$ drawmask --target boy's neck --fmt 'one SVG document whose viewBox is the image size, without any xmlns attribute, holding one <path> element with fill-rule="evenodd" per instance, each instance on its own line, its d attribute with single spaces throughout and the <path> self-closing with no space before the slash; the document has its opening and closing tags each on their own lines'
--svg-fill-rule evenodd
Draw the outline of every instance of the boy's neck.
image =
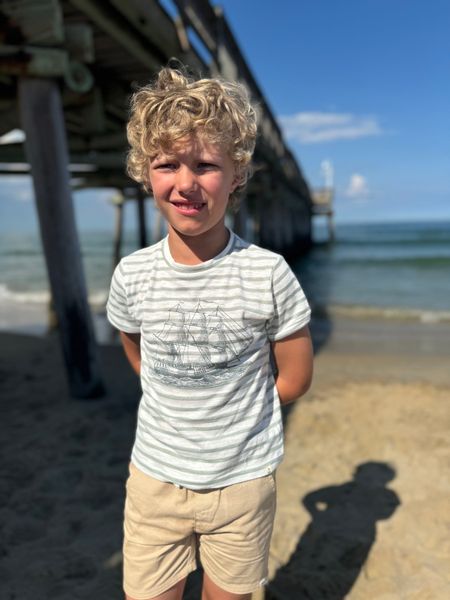
<svg viewBox="0 0 450 600">
<path fill-rule="evenodd" d="M 190 236 L 184 235 L 169 226 L 168 242 L 171 255 L 174 261 L 180 264 L 191 265 L 201 264 L 217 256 L 227 246 L 230 236 L 229 230 L 224 225 L 217 230 L 214 228 L 200 235 L 194 236 Z"/>
</svg>

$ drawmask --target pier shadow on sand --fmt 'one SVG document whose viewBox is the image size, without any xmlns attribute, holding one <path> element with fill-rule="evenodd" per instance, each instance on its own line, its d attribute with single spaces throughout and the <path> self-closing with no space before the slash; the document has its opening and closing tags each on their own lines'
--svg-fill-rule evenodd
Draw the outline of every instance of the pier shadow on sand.
<svg viewBox="0 0 450 600">
<path fill-rule="evenodd" d="M 397 494 L 386 486 L 395 476 L 395 471 L 388 463 L 378 462 L 367 462 L 357 466 L 352 480 L 338 485 L 331 485 L 308 493 L 303 499 L 303 504 L 311 516 L 311 521 L 299 540 L 298 545 L 287 563 L 276 572 L 274 579 L 270 582 L 265 596 L 265 600 L 343 600 L 350 591 L 358 577 L 376 540 L 376 521 L 389 519 L 400 504 Z"/>
<path fill-rule="evenodd" d="M 0 447 L 0 600 L 31 600 L 53 598 L 60 600 L 81 600 L 89 597 L 104 600 L 123 600 L 122 583 L 122 528 L 125 482 L 128 472 L 129 453 L 135 433 L 136 414 L 140 391 L 139 381 L 127 363 L 120 346 L 101 346 L 100 354 L 108 382 L 108 394 L 102 399 L 81 402 L 69 398 L 59 341 L 54 334 L 42 338 L 2 332 L 0 342 Z"/>
</svg>

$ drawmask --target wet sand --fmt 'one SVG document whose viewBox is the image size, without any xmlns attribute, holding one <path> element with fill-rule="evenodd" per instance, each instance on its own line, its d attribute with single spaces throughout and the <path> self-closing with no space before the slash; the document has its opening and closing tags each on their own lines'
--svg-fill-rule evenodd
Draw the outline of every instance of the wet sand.
<svg viewBox="0 0 450 600">
<path fill-rule="evenodd" d="M 350 600 L 439 599 L 449 597 L 448 565 L 450 560 L 448 493 L 450 369 L 450 325 L 344 319 L 340 317 L 314 323 L 317 353 L 314 385 L 306 397 L 296 404 L 286 417 L 286 458 L 278 473 L 279 503 L 271 553 L 271 580 L 265 598 Z M 121 599 L 121 534 L 124 485 L 134 432 L 139 385 L 117 345 L 102 346 L 101 355 L 109 392 L 103 400 L 81 401 L 68 398 L 57 338 L 1 333 L 0 338 L 1 443 L 0 476 L 0 578 L 4 600 Z M 195 578 L 185 597 L 196 599 Z"/>
</svg>

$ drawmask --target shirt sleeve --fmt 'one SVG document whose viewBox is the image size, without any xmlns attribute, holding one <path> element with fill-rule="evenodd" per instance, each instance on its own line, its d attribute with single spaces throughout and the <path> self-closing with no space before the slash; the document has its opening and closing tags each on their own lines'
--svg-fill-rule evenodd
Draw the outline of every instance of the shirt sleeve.
<svg viewBox="0 0 450 600">
<path fill-rule="evenodd" d="M 282 256 L 273 269 L 272 277 L 273 315 L 267 322 L 266 327 L 268 337 L 270 341 L 278 341 L 294 333 L 302 328 L 309 323 L 311 315 L 311 309 L 301 286 L 297 278 L 288 265 Z"/>
<path fill-rule="evenodd" d="M 122 264 L 121 262 L 114 271 L 111 283 L 110 290 L 106 307 L 107 317 L 110 323 L 119 330 L 128 333 L 139 333 L 141 323 L 137 320 L 133 314 L 133 310 L 128 301 Z"/>
</svg>

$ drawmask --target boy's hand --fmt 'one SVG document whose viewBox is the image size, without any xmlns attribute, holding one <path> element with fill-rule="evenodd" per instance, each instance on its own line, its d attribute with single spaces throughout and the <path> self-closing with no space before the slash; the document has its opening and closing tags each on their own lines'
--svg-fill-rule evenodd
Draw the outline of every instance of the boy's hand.
<svg viewBox="0 0 450 600">
<path fill-rule="evenodd" d="M 127 333 L 120 330 L 120 335 L 123 347 L 126 355 L 134 371 L 140 376 L 141 364 L 140 339 L 140 334 Z"/>
<path fill-rule="evenodd" d="M 272 343 L 272 349 L 278 373 L 275 378 L 276 385 L 281 404 L 287 404 L 294 401 L 307 392 L 311 384 L 313 371 L 313 351 L 310 333 L 307 325 L 300 330 L 281 340 Z"/>
</svg>

